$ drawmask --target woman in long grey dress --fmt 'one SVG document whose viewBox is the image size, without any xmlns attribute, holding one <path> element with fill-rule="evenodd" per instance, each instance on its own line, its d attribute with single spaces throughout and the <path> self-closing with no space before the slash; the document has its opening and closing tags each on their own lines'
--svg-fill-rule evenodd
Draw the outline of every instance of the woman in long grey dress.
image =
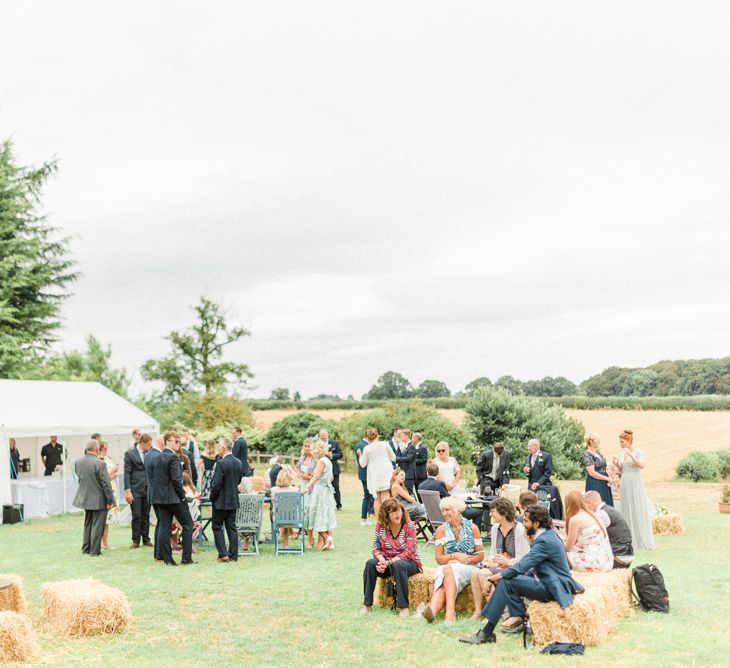
<svg viewBox="0 0 730 668">
<path fill-rule="evenodd" d="M 321 551 L 334 549 L 332 533 L 337 524 L 335 507 L 334 492 L 332 485 L 332 463 L 327 454 L 329 444 L 319 441 L 312 445 L 312 455 L 317 461 L 314 472 L 304 490 L 304 495 L 309 494 L 310 498 L 305 505 L 305 528 L 318 534 L 317 549 Z"/>
<path fill-rule="evenodd" d="M 652 517 L 651 504 L 647 495 L 641 473 L 641 469 L 645 468 L 645 460 L 644 453 L 633 446 L 633 431 L 626 429 L 619 436 L 619 441 L 622 451 L 617 460 L 621 473 L 620 496 L 620 510 L 631 531 L 634 549 L 655 549 L 655 544 L 652 526 Z"/>
</svg>

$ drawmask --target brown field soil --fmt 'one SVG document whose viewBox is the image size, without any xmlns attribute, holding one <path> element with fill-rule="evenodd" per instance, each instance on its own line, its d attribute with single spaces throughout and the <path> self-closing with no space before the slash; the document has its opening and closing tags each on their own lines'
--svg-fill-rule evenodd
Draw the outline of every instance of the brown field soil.
<svg viewBox="0 0 730 668">
<path fill-rule="evenodd" d="M 619 452 L 617 435 L 625 428 L 633 429 L 635 445 L 646 453 L 647 460 L 644 477 L 647 483 L 672 481 L 677 463 L 691 450 L 708 451 L 730 446 L 730 411 L 685 411 L 583 410 L 567 409 L 566 413 L 582 422 L 587 430 L 600 435 L 603 444 L 601 449 L 605 456 L 609 457 Z M 296 411 L 290 408 L 286 410 L 254 411 L 257 426 L 267 429 L 277 421 Z M 311 411 L 324 418 L 338 420 L 355 412 L 354 410 L 327 409 Z M 461 426 L 465 413 L 461 409 L 443 409 L 438 412 Z"/>
</svg>

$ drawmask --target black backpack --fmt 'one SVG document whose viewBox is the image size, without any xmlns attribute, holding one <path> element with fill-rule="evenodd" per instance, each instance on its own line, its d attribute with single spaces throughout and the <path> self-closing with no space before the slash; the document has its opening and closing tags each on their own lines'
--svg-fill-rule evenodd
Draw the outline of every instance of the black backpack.
<svg viewBox="0 0 730 668">
<path fill-rule="evenodd" d="M 637 605 L 641 607 L 644 611 L 655 611 L 667 613 L 669 610 L 669 598 L 662 573 L 654 564 L 644 564 L 634 568 L 632 575 L 632 593 Z"/>
</svg>

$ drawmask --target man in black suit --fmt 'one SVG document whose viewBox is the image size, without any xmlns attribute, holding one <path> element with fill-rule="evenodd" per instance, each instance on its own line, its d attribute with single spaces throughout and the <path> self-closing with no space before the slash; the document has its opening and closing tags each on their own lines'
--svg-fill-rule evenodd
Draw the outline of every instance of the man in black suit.
<svg viewBox="0 0 730 668">
<path fill-rule="evenodd" d="M 201 461 L 200 452 L 198 446 L 190 437 L 190 431 L 186 428 L 182 428 L 180 433 L 181 443 L 181 447 L 189 459 L 191 467 L 191 475 L 194 485 L 197 486 L 198 476 L 198 467 Z"/>
<path fill-rule="evenodd" d="M 236 512 L 239 507 L 239 495 L 238 488 L 242 475 L 241 465 L 238 459 L 232 455 L 233 442 L 227 438 L 222 438 L 219 443 L 219 454 L 221 458 L 216 464 L 211 484 L 210 497 L 212 504 L 212 529 L 219 562 L 237 561 L 238 553 L 238 539 L 235 520 Z M 223 525 L 225 525 L 228 541 L 228 550 L 226 550 L 225 539 L 223 533 Z"/>
<path fill-rule="evenodd" d="M 329 438 L 328 430 L 322 429 L 319 433 L 319 439 L 328 444 L 328 455 L 332 462 L 332 471 L 333 477 L 332 484 L 334 492 L 334 496 L 337 510 L 342 510 L 341 495 L 339 482 L 341 470 L 339 461 L 344 456 L 340 444 L 335 440 Z"/>
<path fill-rule="evenodd" d="M 179 438 L 176 432 L 169 431 L 164 434 L 163 440 L 165 448 L 154 461 L 152 469 L 152 484 L 151 503 L 157 506 L 159 525 L 156 540 L 160 544 L 159 555 L 166 565 L 177 565 L 173 558 L 170 539 L 172 519 L 177 519 L 182 528 L 182 537 L 183 547 L 182 564 L 192 564 L 192 521 L 186 499 L 182 478 L 182 468 L 179 458 L 172 448 L 173 443 L 179 442 Z"/>
<path fill-rule="evenodd" d="M 74 470 L 78 479 L 78 489 L 73 502 L 74 507 L 85 509 L 82 553 L 98 557 L 101 553 L 101 543 L 108 512 L 115 504 L 114 496 L 106 465 L 98 456 L 99 452 L 99 443 L 92 439 L 86 443 L 84 456 L 74 462 Z"/>
<path fill-rule="evenodd" d="M 430 462 L 427 466 L 427 471 L 428 477 L 419 485 L 418 490 L 419 492 L 423 490 L 428 491 L 435 491 L 439 492 L 441 498 L 449 497 L 450 495 L 449 491 L 448 491 L 444 482 L 437 479 L 439 472 L 438 466 Z"/>
<path fill-rule="evenodd" d="M 415 485 L 416 489 L 419 489 L 422 482 L 426 480 L 428 476 L 427 472 L 428 456 L 428 451 L 426 446 L 422 441 L 422 437 L 420 433 L 417 432 L 412 435 L 412 442 L 415 449 Z"/>
<path fill-rule="evenodd" d="M 147 494 L 148 502 L 155 514 L 156 520 L 154 535 L 154 558 L 157 563 L 163 561 L 159 551 L 160 547 L 159 533 L 160 523 L 159 506 L 152 502 L 154 482 L 153 476 L 154 468 L 156 461 L 161 455 L 162 450 L 164 450 L 164 442 L 163 437 L 159 436 L 156 440 L 153 446 L 147 453 L 144 458 L 144 465 L 147 478 Z"/>
<path fill-rule="evenodd" d="M 241 464 L 242 468 L 242 477 L 249 477 L 248 452 L 248 448 L 246 440 L 242 437 L 242 431 L 241 427 L 234 427 L 232 431 L 233 441 L 233 447 L 232 452 L 233 456 L 237 458 Z"/>
<path fill-rule="evenodd" d="M 510 478 L 510 452 L 505 450 L 504 444 L 500 442 L 496 442 L 491 450 L 486 451 L 482 453 L 476 467 L 476 471 L 480 486 L 480 492 L 482 496 L 496 494 L 500 487 L 505 484 L 509 484 Z"/>
<path fill-rule="evenodd" d="M 394 451 L 396 455 L 396 465 L 406 473 L 405 485 L 411 495 L 414 491 L 416 473 L 415 463 L 416 455 L 416 450 L 415 446 L 411 441 L 411 431 L 404 429 L 400 429 L 397 434 L 399 440 L 395 445 L 399 448 Z"/>
<path fill-rule="evenodd" d="M 140 435 L 136 444 L 125 452 L 124 459 L 124 481 L 126 502 L 131 506 L 132 516 L 132 541 L 131 548 L 139 548 L 140 539 L 146 547 L 152 547 L 149 534 L 149 524 L 150 504 L 148 494 L 147 474 L 144 461 L 152 446 L 152 437 L 148 434 Z"/>
</svg>

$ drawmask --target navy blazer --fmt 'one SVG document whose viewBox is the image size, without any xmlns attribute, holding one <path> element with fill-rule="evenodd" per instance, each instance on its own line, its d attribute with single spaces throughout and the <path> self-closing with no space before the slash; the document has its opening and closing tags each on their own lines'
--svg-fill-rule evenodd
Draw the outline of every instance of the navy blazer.
<svg viewBox="0 0 730 668">
<path fill-rule="evenodd" d="M 175 452 L 166 447 L 154 461 L 152 465 L 152 488 L 150 496 L 151 503 L 164 505 L 177 504 L 185 501 L 186 495 L 183 487 L 181 462 Z"/>
<path fill-rule="evenodd" d="M 152 493 L 154 483 L 153 476 L 154 466 L 157 459 L 162 453 L 155 447 L 152 447 L 145 456 L 144 463 L 145 472 L 147 477 L 147 492 L 148 502 L 151 503 Z"/>
<path fill-rule="evenodd" d="M 396 455 L 396 464 L 401 470 L 405 471 L 406 476 L 406 480 L 414 481 L 416 476 L 415 467 L 416 449 L 414 445 L 409 442 L 403 451 L 395 449 L 393 450 Z"/>
<path fill-rule="evenodd" d="M 449 497 L 450 494 L 444 482 L 433 477 L 428 477 L 418 485 L 418 491 L 424 490 L 427 491 L 438 491 L 441 498 Z"/>
<path fill-rule="evenodd" d="M 247 456 L 247 452 L 248 448 L 247 443 L 243 436 L 239 436 L 235 441 L 233 445 L 232 452 L 233 456 L 238 459 L 242 466 L 242 476 L 248 476 L 249 468 Z"/>
<path fill-rule="evenodd" d="M 329 444 L 330 458 L 332 462 L 332 473 L 334 477 L 340 475 L 341 471 L 340 465 L 338 460 L 342 459 L 343 453 L 340 445 L 337 441 L 333 439 L 329 439 L 328 444 Z"/>
<path fill-rule="evenodd" d="M 137 447 L 134 446 L 126 451 L 124 455 L 124 489 L 132 492 L 133 496 L 141 497 L 147 495 L 147 477 L 146 468 Z M 145 454 L 145 458 L 149 455 Z"/>
<path fill-rule="evenodd" d="M 360 481 L 367 482 L 367 467 L 360 467 L 358 449 L 362 455 L 362 452 L 368 444 L 367 439 L 363 439 L 357 443 L 354 448 L 355 452 L 355 457 L 358 467 L 358 478 Z"/>
<path fill-rule="evenodd" d="M 415 462 L 415 475 L 416 479 L 423 479 L 427 478 L 428 450 L 424 443 L 422 441 L 416 449 Z"/>
<path fill-rule="evenodd" d="M 218 461 L 215 467 L 211 483 L 210 496 L 211 501 L 215 510 L 234 510 L 239 508 L 239 495 L 238 486 L 241 480 L 242 474 L 242 469 L 240 461 L 235 457 L 231 455 L 227 455 Z"/>
<path fill-rule="evenodd" d="M 531 459 L 532 455 L 528 453 L 525 462 L 525 466 L 529 467 L 530 471 L 528 475 L 528 480 L 530 487 L 535 481 L 540 486 L 545 486 L 552 485 L 551 478 L 553 471 L 553 467 L 552 458 L 550 454 L 542 451 L 538 451 L 535 466 L 531 468 Z"/>
<path fill-rule="evenodd" d="M 585 591 L 583 586 L 573 579 L 563 542 L 552 529 L 545 529 L 534 541 L 530 550 L 517 564 L 502 571 L 502 579 L 509 579 L 525 573 L 531 569 L 534 575 L 543 583 L 553 599 L 563 608 L 568 607 L 573 601 L 573 594 Z"/>
</svg>

